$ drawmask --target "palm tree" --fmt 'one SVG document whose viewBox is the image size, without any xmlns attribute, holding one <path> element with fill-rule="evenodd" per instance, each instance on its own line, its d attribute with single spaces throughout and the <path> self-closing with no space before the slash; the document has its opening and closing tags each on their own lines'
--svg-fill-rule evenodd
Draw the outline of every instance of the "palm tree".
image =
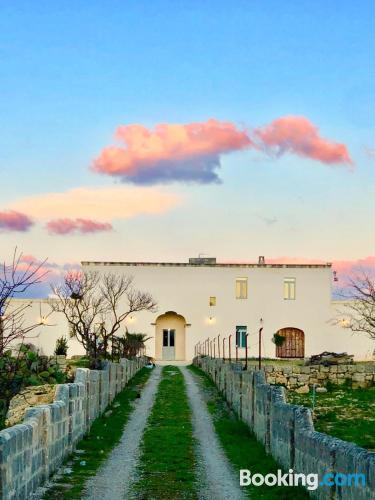
<svg viewBox="0 0 375 500">
<path fill-rule="evenodd" d="M 117 349 L 120 356 L 126 358 L 130 359 L 136 357 L 141 353 L 145 346 L 145 342 L 149 340 L 152 337 L 147 337 L 147 335 L 142 333 L 130 333 L 126 331 L 124 336 L 120 337 L 116 337 Z"/>
</svg>

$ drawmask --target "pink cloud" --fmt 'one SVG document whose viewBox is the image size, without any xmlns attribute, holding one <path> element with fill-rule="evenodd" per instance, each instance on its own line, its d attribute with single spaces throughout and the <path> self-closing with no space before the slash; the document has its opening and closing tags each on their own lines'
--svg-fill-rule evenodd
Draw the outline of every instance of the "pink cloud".
<svg viewBox="0 0 375 500">
<path fill-rule="evenodd" d="M 177 180 L 184 181 L 193 181 L 203 183 L 218 182 L 217 170 L 220 166 L 220 154 L 243 149 L 252 145 L 252 141 L 246 132 L 238 129 L 232 122 L 222 122 L 215 119 L 210 119 L 206 122 L 185 124 L 159 124 L 152 130 L 140 125 L 134 125 L 120 126 L 116 132 L 116 137 L 123 145 L 104 148 L 93 164 L 92 169 L 97 172 L 113 176 L 119 176 L 134 183 L 147 184 L 162 180 L 167 181 Z"/>
<path fill-rule="evenodd" d="M 0 212 L 0 231 L 10 231 L 25 232 L 29 230 L 33 224 L 33 222 L 28 216 L 23 213 L 13 210 L 9 210 Z"/>
<path fill-rule="evenodd" d="M 320 136 L 318 128 L 305 117 L 295 116 L 284 116 L 261 128 L 257 128 L 252 131 L 241 130 L 233 123 L 210 119 L 206 122 L 185 124 L 157 124 L 153 130 L 140 125 L 125 125 L 118 127 L 115 136 L 120 145 L 105 147 L 94 161 L 91 168 L 96 172 L 117 177 L 138 184 L 151 184 L 163 181 L 168 182 L 172 181 L 206 183 L 219 182 L 218 170 L 221 166 L 221 155 L 245 149 L 254 149 L 278 155 L 291 153 L 327 164 L 353 164 L 347 148 L 344 144 L 333 142 Z"/>
<path fill-rule="evenodd" d="M 301 116 L 286 116 L 277 119 L 262 128 L 255 129 L 254 133 L 260 141 L 260 145 L 266 149 L 279 155 L 288 152 L 304 157 L 319 161 L 326 164 L 346 164 L 350 165 L 353 163 L 347 148 L 345 144 L 333 142 L 320 136 L 318 128 L 306 118 Z"/>
<path fill-rule="evenodd" d="M 60 219 L 56 219 L 49 221 L 46 225 L 47 230 L 50 234 L 59 235 L 74 234 L 78 233 L 83 234 L 87 234 L 107 231 L 111 231 L 113 228 L 110 223 L 94 221 L 94 220 L 78 218 L 76 219 L 62 218 Z"/>
</svg>

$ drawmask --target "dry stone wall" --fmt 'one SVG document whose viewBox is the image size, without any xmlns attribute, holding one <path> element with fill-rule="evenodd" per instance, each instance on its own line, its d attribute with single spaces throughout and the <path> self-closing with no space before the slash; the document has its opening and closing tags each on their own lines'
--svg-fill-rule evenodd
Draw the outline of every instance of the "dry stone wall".
<svg viewBox="0 0 375 500">
<path fill-rule="evenodd" d="M 353 388 L 375 386 L 375 363 L 366 363 L 364 364 L 357 364 L 347 365 L 341 364 L 329 366 L 317 365 L 303 366 L 292 365 L 288 366 L 266 365 L 262 368 L 266 375 L 267 382 L 271 384 L 280 384 L 292 389 L 307 385 L 311 386 L 314 384 L 325 386 L 328 382 L 339 385 L 349 382 Z M 249 366 L 249 370 L 255 367 Z"/>
<path fill-rule="evenodd" d="M 323 500 L 375 500 L 375 454 L 355 445 L 315 431 L 310 410 L 304 407 L 287 403 L 284 387 L 267 384 L 265 371 L 257 371 L 243 372 L 241 367 L 224 363 L 219 359 L 212 359 L 208 357 L 197 357 L 193 362 L 210 376 L 237 414 L 250 428 L 265 448 L 285 470 L 292 469 L 296 472 L 305 474 L 318 473 L 321 480 L 325 473 L 364 474 L 366 478 L 366 485 L 353 486 L 319 486 L 317 490 L 309 490 L 311 496 Z"/>
<path fill-rule="evenodd" d="M 135 360 L 122 359 L 120 363 L 108 363 L 104 370 L 100 371 L 78 367 L 74 383 L 57 385 L 54 401 L 49 404 L 40 405 L 27 409 L 22 423 L 5 429 L 0 432 L 0 500 L 24 500 L 29 498 L 39 485 L 47 479 L 61 464 L 66 456 L 72 452 L 78 442 L 91 426 L 93 420 L 100 415 L 119 392 L 124 388 L 127 383 L 145 364 L 145 358 L 139 358 Z"/>
</svg>

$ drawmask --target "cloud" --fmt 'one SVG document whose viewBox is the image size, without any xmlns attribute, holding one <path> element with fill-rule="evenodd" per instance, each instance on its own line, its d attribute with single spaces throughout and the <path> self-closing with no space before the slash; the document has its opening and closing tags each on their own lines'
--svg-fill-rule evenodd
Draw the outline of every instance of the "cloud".
<svg viewBox="0 0 375 500">
<path fill-rule="evenodd" d="M 114 186 L 109 188 L 77 188 L 58 193 L 49 193 L 22 198 L 11 205 L 10 209 L 24 211 L 34 218 L 40 220 L 48 221 L 56 219 L 71 219 L 76 220 L 78 215 L 80 219 L 107 223 L 116 219 L 124 219 L 142 215 L 163 214 L 177 205 L 182 200 L 176 195 L 162 190 L 149 187 Z"/>
<path fill-rule="evenodd" d="M 13 210 L 0 211 L 0 231 L 8 231 L 25 232 L 29 230 L 33 224 L 33 222 L 30 217 L 20 212 Z"/>
<path fill-rule="evenodd" d="M 352 161 L 346 145 L 330 141 L 320 136 L 318 128 L 306 118 L 301 116 L 284 116 L 263 127 L 250 130 L 241 130 L 233 123 L 210 119 L 205 122 L 185 124 L 158 124 L 152 130 L 140 125 L 122 125 L 116 130 L 115 137 L 118 141 L 118 145 L 105 147 L 94 161 L 91 167 L 93 171 L 115 177 L 137 184 L 153 184 L 163 182 L 192 182 L 204 184 L 221 182 L 218 173 L 221 166 L 221 155 L 239 150 L 252 149 L 274 156 L 290 153 L 327 164 L 341 164 L 352 165 Z"/>
<path fill-rule="evenodd" d="M 346 164 L 350 165 L 353 163 L 347 148 L 345 144 L 333 142 L 320 136 L 318 128 L 306 118 L 301 116 L 286 116 L 277 119 L 262 128 L 255 129 L 254 134 L 258 138 L 260 147 L 264 148 L 266 152 L 274 152 L 277 156 L 288 152 L 327 164 Z"/>
<path fill-rule="evenodd" d="M 140 125 L 134 125 L 120 126 L 116 132 L 116 137 L 122 145 L 104 148 L 97 159 L 93 161 L 92 169 L 100 173 L 119 177 L 124 180 L 139 184 L 152 184 L 158 182 L 182 181 L 202 183 L 220 182 L 217 171 L 220 167 L 220 155 L 252 146 L 252 141 L 246 132 L 237 128 L 233 123 L 210 119 L 206 122 L 185 124 L 159 124 L 152 130 Z"/>
<path fill-rule="evenodd" d="M 22 255 L 17 269 L 21 272 L 31 268 L 35 268 L 40 265 L 38 276 L 40 276 L 40 282 L 27 289 L 27 290 L 23 297 L 28 298 L 48 298 L 51 294 L 51 283 L 56 284 L 62 282 L 63 278 L 68 271 L 73 270 L 81 270 L 80 264 L 76 262 L 68 262 L 61 264 L 55 262 L 45 261 L 32 255 L 27 254 Z M 4 261 L 9 262 L 9 257 Z"/>
<path fill-rule="evenodd" d="M 111 231 L 113 228 L 111 224 L 106 222 L 100 222 L 92 220 L 79 218 L 75 219 L 69 219 L 66 218 L 62 219 L 55 219 L 50 221 L 46 224 L 46 228 L 50 234 L 61 235 L 72 234 L 76 233 L 85 234 L 109 231 Z"/>
</svg>

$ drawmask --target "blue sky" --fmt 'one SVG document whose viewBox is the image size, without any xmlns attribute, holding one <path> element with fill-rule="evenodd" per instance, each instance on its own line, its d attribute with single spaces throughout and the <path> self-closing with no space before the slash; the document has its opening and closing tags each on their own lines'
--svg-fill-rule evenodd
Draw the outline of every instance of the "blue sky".
<svg viewBox="0 0 375 500">
<path fill-rule="evenodd" d="M 375 79 L 373 22 L 375 7 L 373 2 L 275 2 L 176 2 L 146 2 L 3 2 L 0 10 L 0 170 L 2 191 L 0 213 L 19 206 L 24 198 L 80 188 L 109 188 L 120 185 L 135 190 L 140 188 L 118 178 L 92 173 L 89 167 L 102 150 L 113 143 L 113 134 L 119 125 L 139 124 L 150 129 L 159 123 L 177 124 L 204 123 L 211 117 L 246 130 L 264 126 L 283 116 L 305 116 L 325 139 L 346 145 L 354 164 L 354 171 L 288 153 L 279 158 L 252 150 L 239 150 L 220 155 L 220 184 L 203 184 L 187 182 L 159 183 L 151 188 L 180 197 L 179 203 L 159 214 L 138 214 L 113 221 L 113 233 L 50 235 L 39 223 L 27 231 L 1 230 L 0 243 L 5 256 L 15 244 L 25 252 L 60 263 L 90 259 L 151 260 L 183 260 L 202 251 L 223 259 L 252 260 L 260 254 L 275 258 L 285 256 L 327 260 L 355 260 L 374 255 L 373 216 L 374 212 L 375 142 Z"/>
</svg>

